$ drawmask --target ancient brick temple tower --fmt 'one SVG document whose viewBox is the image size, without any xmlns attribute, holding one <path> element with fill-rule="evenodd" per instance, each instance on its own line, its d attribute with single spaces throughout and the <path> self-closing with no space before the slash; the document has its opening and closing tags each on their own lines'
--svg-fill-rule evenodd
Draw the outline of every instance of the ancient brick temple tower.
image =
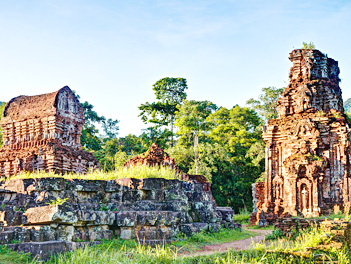
<svg viewBox="0 0 351 264">
<path fill-rule="evenodd" d="M 66 86 L 56 92 L 34 96 L 20 96 L 12 99 L 5 107 L 0 124 L 2 128 L 3 138 L 4 144 L 0 150 L 0 176 L 5 177 L 16 174 L 22 171 L 42 170 L 53 171 L 60 173 L 72 172 L 79 173 L 85 173 L 90 169 L 98 168 L 99 164 L 91 153 L 83 151 L 80 144 L 80 138 L 84 122 L 83 111 L 77 98 L 68 86 Z"/>
<path fill-rule="evenodd" d="M 305 49 L 299 49 L 291 52 L 289 58 L 293 64 L 290 71 L 290 84 L 286 87 L 277 107 L 279 118 L 275 120 L 269 120 L 264 132 L 263 137 L 266 144 L 266 159 L 265 168 L 266 178 L 264 187 L 257 183 L 254 189 L 261 190 L 265 195 L 256 193 L 253 198 L 257 200 L 251 223 L 259 220 L 262 210 L 266 219 L 271 223 L 276 217 L 286 214 L 294 216 L 301 215 L 305 217 L 313 217 L 328 213 L 337 208 L 346 211 L 350 211 L 350 190 L 351 186 L 350 171 L 350 139 L 349 126 L 344 113 L 343 104 L 339 82 L 339 72 L 338 63 L 317 50 Z"/>
</svg>

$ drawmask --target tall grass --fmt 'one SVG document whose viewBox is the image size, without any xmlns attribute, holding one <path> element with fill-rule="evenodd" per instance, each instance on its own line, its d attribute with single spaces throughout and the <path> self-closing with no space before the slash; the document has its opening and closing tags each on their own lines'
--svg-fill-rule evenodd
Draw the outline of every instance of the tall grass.
<svg viewBox="0 0 351 264">
<path fill-rule="evenodd" d="M 252 212 L 250 212 L 245 208 L 241 209 L 239 209 L 239 214 L 235 214 L 233 217 L 234 222 L 236 223 L 249 224 L 249 220 L 251 213 Z"/>
<path fill-rule="evenodd" d="M 281 239 L 269 244 L 264 243 L 254 244 L 252 250 L 238 251 L 230 251 L 226 253 L 219 253 L 206 256 L 189 257 L 178 254 L 181 247 L 173 245 L 162 245 L 154 248 L 142 245 L 135 241 L 116 239 L 109 241 L 102 242 L 102 244 L 95 246 L 89 246 L 51 258 L 46 264 L 97 264 L 110 263 L 141 264 L 145 263 L 150 264 L 225 264 L 263 263 L 272 264 L 278 263 L 280 264 L 314 263 L 331 263 L 336 260 L 340 264 L 350 264 L 350 255 L 347 249 L 339 250 L 334 248 L 323 251 L 315 251 L 306 257 L 294 253 L 306 250 L 306 247 L 313 247 L 318 245 L 326 239 L 325 232 L 315 227 L 310 230 L 303 230 L 295 240 Z M 227 231 L 223 230 L 218 233 L 209 234 L 203 233 L 195 237 L 185 238 L 181 246 L 188 249 L 192 244 L 197 244 L 215 242 L 220 241 L 221 236 L 225 235 Z M 12 262 L 6 260 L 0 263 L 26 263 L 26 256 L 23 257 L 22 262 L 15 260 Z M 28 263 L 39 264 L 38 260 Z M 5 254 L 9 253 L 6 250 Z"/>
<path fill-rule="evenodd" d="M 278 263 L 281 264 L 289 263 L 293 264 L 302 263 L 328 263 L 351 264 L 351 258 L 348 247 L 341 250 L 336 248 L 326 249 L 318 249 L 310 251 L 309 248 L 314 248 L 323 243 L 327 243 L 330 238 L 326 234 L 331 235 L 315 226 L 308 230 L 303 230 L 296 238 L 292 239 L 286 238 L 267 243 L 265 242 L 253 244 L 253 249 L 242 251 L 231 251 L 227 253 L 207 256 L 199 259 L 193 258 L 191 263 L 211 264 L 209 263 L 227 264 L 238 263 L 236 264 L 253 263 L 259 264 L 263 263 L 272 264 Z"/>
<path fill-rule="evenodd" d="M 194 258 L 180 255 L 180 253 L 185 251 L 190 252 L 194 250 L 199 250 L 204 245 L 227 242 L 247 238 L 253 235 L 251 232 L 241 232 L 237 230 L 222 229 L 218 232 L 210 233 L 200 233 L 190 237 L 186 237 L 170 244 L 160 245 L 153 248 L 152 247 L 143 245 L 133 240 L 128 240 L 114 239 L 110 241 L 105 241 L 98 245 L 94 246 L 86 246 L 77 250 L 53 257 L 46 263 L 49 264 L 62 264 L 67 263 L 78 264 L 123 263 L 129 264 L 134 263 L 153 263 L 157 264 L 180 263 L 190 264 L 201 263 Z M 36 261 L 33 261 L 33 264 L 40 264 Z"/>
<path fill-rule="evenodd" d="M 129 248 L 124 244 L 118 251 L 113 247 L 113 243 L 107 243 L 94 247 L 88 246 L 78 249 L 73 252 L 67 253 L 56 257 L 47 262 L 49 264 L 95 264 L 118 263 L 128 264 L 137 263 L 166 263 L 164 264 L 173 263 L 181 263 L 181 258 L 176 257 L 178 253 L 167 247 L 161 246 L 157 246 L 154 248 L 140 244 L 134 248 Z"/>
<path fill-rule="evenodd" d="M 180 239 L 171 243 L 171 246 L 177 247 L 179 252 L 191 252 L 200 248 L 205 245 L 218 244 L 235 241 L 244 239 L 252 237 L 256 235 L 256 233 L 244 230 L 245 231 L 240 231 L 240 229 L 226 229 L 222 228 L 217 232 L 200 232 L 193 235 L 189 237 L 183 236 L 184 240 Z"/>
<path fill-rule="evenodd" d="M 73 174 L 73 173 L 61 175 L 62 174 L 56 174 L 53 172 L 36 171 L 34 172 L 24 172 L 18 175 L 10 177 L 9 179 L 22 179 L 45 178 L 53 177 L 56 178 L 75 179 L 98 180 L 112 180 L 126 178 L 134 178 L 138 179 L 153 178 L 176 179 L 180 179 L 180 175 L 170 168 L 154 166 L 155 167 L 141 166 L 134 167 L 120 167 L 113 171 L 104 172 L 100 170 L 89 173 L 84 175 L 82 174 Z"/>
<path fill-rule="evenodd" d="M 302 230 L 299 232 L 298 236 L 293 239 L 281 238 L 271 242 L 269 244 L 263 243 L 259 243 L 254 247 L 258 250 L 272 250 L 282 252 L 289 252 L 304 251 L 308 248 L 312 248 L 317 246 L 323 243 L 327 243 L 330 239 L 330 232 L 325 231 L 315 225 L 310 228 Z"/>
</svg>

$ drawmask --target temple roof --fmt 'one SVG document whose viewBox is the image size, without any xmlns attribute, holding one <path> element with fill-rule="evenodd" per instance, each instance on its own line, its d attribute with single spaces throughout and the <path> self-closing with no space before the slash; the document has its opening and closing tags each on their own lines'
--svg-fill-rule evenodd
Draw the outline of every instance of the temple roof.
<svg viewBox="0 0 351 264">
<path fill-rule="evenodd" d="M 12 99 L 6 104 L 1 121 L 1 123 L 4 123 L 44 117 L 47 116 L 55 116 L 58 112 L 58 101 L 59 95 L 65 92 L 73 97 L 74 102 L 79 104 L 78 100 L 72 91 L 67 85 L 59 90 L 51 93 L 32 96 L 19 96 Z M 79 118 L 82 119 L 83 117 L 82 109 L 79 106 L 78 112 Z"/>
</svg>

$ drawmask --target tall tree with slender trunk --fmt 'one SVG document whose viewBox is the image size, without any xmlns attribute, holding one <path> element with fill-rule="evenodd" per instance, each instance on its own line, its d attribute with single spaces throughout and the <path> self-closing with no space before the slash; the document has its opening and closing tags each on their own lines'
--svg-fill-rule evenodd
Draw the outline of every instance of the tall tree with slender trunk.
<svg viewBox="0 0 351 264">
<path fill-rule="evenodd" d="M 187 95 L 185 91 L 188 88 L 186 79 L 182 78 L 174 78 L 166 77 L 159 80 L 153 85 L 153 91 L 154 89 L 157 101 L 152 103 L 147 102 L 139 106 L 139 110 L 142 112 L 139 115 L 145 123 L 151 123 L 155 124 L 156 128 L 170 125 L 171 135 L 171 147 L 173 147 L 173 143 L 174 117 L 178 110 L 178 106 L 185 100 Z"/>
<path fill-rule="evenodd" d="M 206 119 L 209 115 L 217 109 L 216 105 L 209 101 L 197 101 L 191 100 L 189 101 L 185 100 L 182 106 L 179 107 L 179 110 L 176 115 L 176 119 L 175 123 L 179 130 L 178 133 L 181 135 L 186 136 L 192 133 L 193 139 L 194 149 L 194 153 L 195 173 L 198 174 L 199 157 L 198 152 L 199 134 L 206 131 L 210 129 L 211 125 Z"/>
</svg>

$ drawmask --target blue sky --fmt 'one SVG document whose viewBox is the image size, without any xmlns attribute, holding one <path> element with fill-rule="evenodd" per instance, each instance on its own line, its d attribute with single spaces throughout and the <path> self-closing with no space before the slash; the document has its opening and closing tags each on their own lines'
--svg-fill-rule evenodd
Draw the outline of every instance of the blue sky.
<svg viewBox="0 0 351 264">
<path fill-rule="evenodd" d="M 7 101 L 18 95 L 33 95 L 55 91 L 66 85 L 77 91 L 83 101 L 88 100 L 99 114 L 120 120 L 120 137 L 130 133 L 138 135 L 145 126 L 138 117 L 138 106 L 142 103 L 155 100 L 151 85 L 163 77 L 182 77 L 188 80 L 188 99 L 201 100 L 210 100 L 220 106 L 231 107 L 237 104 L 243 106 L 249 98 L 258 96 L 262 87 L 273 86 L 282 87 L 287 85 L 290 63 L 288 56 L 292 49 L 301 47 L 303 42 L 313 41 L 318 49 L 339 61 L 341 84 L 344 99 L 351 98 L 351 1 L 306 1 L 298 0 L 290 1 L 216 0 L 186 1 L 160 0 L 140 1 L 136 0 L 96 1 L 53 0 L 9 1 L 0 0 L 0 100 Z"/>
</svg>

